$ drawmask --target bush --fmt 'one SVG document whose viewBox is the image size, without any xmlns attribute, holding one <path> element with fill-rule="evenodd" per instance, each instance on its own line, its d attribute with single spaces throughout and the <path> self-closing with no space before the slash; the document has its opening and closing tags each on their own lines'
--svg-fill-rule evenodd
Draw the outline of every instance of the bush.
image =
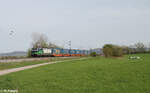
<svg viewBox="0 0 150 93">
<path fill-rule="evenodd" d="M 27 55 L 27 57 L 32 57 L 31 54 L 31 49 L 29 49 Z"/>
<path fill-rule="evenodd" d="M 27 58 L 24 56 L 3 56 L 1 57 L 0 58 L 1 60 L 10 59 L 16 59 Z"/>
<path fill-rule="evenodd" d="M 119 57 L 123 56 L 123 49 L 122 48 L 118 46 L 114 46 L 113 49 L 113 56 L 115 57 Z"/>
<path fill-rule="evenodd" d="M 113 45 L 109 44 L 105 44 L 107 45 L 104 45 L 103 50 L 103 54 L 104 52 L 105 57 L 111 57 L 113 54 Z"/>
<path fill-rule="evenodd" d="M 103 50 L 104 56 L 107 57 L 119 57 L 123 56 L 123 49 L 119 46 L 110 44 L 106 44 L 105 46 L 104 44 Z"/>
<path fill-rule="evenodd" d="M 90 52 L 90 56 L 95 57 L 97 56 L 96 52 L 92 52 L 91 54 Z"/>
</svg>

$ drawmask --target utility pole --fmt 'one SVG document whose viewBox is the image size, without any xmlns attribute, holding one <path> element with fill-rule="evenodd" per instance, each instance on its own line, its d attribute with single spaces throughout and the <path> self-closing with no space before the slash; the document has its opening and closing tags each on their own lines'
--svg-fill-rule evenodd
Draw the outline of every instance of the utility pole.
<svg viewBox="0 0 150 93">
<path fill-rule="evenodd" d="M 68 44 L 71 51 L 71 41 L 69 41 L 69 44 Z"/>
<path fill-rule="evenodd" d="M 69 49 L 69 53 L 71 57 L 71 41 L 69 41 L 68 43 Z"/>
</svg>

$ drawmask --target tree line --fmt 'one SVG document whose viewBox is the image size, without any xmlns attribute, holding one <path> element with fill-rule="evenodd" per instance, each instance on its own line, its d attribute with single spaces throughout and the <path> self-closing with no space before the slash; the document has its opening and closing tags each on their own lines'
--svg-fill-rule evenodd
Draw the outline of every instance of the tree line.
<svg viewBox="0 0 150 93">
<path fill-rule="evenodd" d="M 122 46 L 111 44 L 105 44 L 102 49 L 103 51 L 104 56 L 107 57 L 112 57 L 110 56 L 116 57 L 120 57 L 124 55 L 125 54 L 131 54 L 146 53 L 150 53 L 150 44 L 148 45 L 143 44 L 145 43 L 139 42 L 138 43 L 128 46 Z"/>
</svg>

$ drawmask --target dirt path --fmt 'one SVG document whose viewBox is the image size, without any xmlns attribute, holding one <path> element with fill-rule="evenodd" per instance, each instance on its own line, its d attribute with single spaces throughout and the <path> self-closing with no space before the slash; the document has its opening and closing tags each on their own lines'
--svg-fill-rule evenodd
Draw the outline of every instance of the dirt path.
<svg viewBox="0 0 150 93">
<path fill-rule="evenodd" d="M 29 69 L 41 66 L 49 64 L 61 63 L 62 62 L 67 62 L 75 60 L 79 60 L 88 59 L 86 58 L 81 58 L 79 59 L 75 59 L 62 61 L 58 61 L 52 62 L 44 63 L 33 65 L 27 66 L 16 68 L 8 69 L 0 71 L 0 76 L 3 75 L 8 74 L 14 72 L 21 71 L 27 69 Z"/>
<path fill-rule="evenodd" d="M 15 59 L 2 59 L 4 60 L 0 59 L 0 63 L 8 63 L 19 62 L 23 62 L 34 61 L 45 60 L 52 59 L 56 59 L 56 57 L 47 57 L 43 58 L 29 58 Z M 63 59 L 68 58 L 66 59 L 71 58 L 76 58 L 74 57 L 58 57 Z"/>
</svg>

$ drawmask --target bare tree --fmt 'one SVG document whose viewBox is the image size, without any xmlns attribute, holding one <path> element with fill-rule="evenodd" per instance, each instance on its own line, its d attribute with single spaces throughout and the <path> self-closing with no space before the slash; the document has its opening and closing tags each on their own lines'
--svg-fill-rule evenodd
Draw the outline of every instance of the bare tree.
<svg viewBox="0 0 150 93">
<path fill-rule="evenodd" d="M 145 45 L 143 43 L 139 42 L 134 45 L 136 48 L 137 52 L 145 52 Z"/>
<path fill-rule="evenodd" d="M 130 47 L 126 46 L 120 46 L 122 49 L 124 54 L 128 54 L 132 51 L 130 51 Z"/>
<path fill-rule="evenodd" d="M 32 34 L 32 47 L 35 48 L 47 48 L 48 46 L 48 37 L 44 34 L 35 32 L 33 33 Z"/>
<path fill-rule="evenodd" d="M 148 44 L 148 51 L 150 51 L 150 41 Z"/>
<path fill-rule="evenodd" d="M 49 48 L 63 48 L 53 43 L 49 42 L 48 47 Z"/>
</svg>

